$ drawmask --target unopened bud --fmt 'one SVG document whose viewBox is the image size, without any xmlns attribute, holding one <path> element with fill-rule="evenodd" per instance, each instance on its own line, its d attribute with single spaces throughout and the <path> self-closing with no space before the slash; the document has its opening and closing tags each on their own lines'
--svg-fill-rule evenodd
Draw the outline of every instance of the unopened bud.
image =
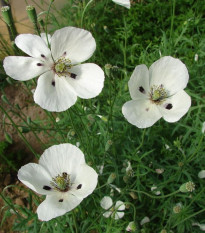
<svg viewBox="0 0 205 233">
<path fill-rule="evenodd" d="M 2 16 L 7 25 L 11 26 L 11 25 L 13 22 L 11 14 L 11 10 L 9 6 L 5 6 L 1 8 Z"/>
<path fill-rule="evenodd" d="M 113 183 L 113 182 L 116 178 L 116 174 L 115 173 L 111 173 L 109 177 L 108 178 L 107 182 L 108 184 Z"/>
<path fill-rule="evenodd" d="M 37 22 L 37 16 L 35 7 L 31 5 L 30 5 L 26 7 L 26 10 L 29 18 L 32 23 L 36 24 Z"/>
<path fill-rule="evenodd" d="M 190 182 L 184 183 L 184 184 L 180 186 L 179 190 L 182 192 L 186 193 L 187 192 L 193 192 L 195 189 L 195 185 L 192 181 L 188 181 Z"/>
</svg>

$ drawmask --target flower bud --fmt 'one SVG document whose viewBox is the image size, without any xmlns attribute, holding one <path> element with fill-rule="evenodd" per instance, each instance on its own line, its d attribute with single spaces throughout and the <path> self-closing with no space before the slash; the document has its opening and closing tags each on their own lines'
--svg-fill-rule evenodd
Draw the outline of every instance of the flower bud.
<svg viewBox="0 0 205 233">
<path fill-rule="evenodd" d="M 11 26 L 13 22 L 12 16 L 11 13 L 11 8 L 9 6 L 5 6 L 1 8 L 2 16 L 7 25 Z"/>
<path fill-rule="evenodd" d="M 177 203 L 173 208 L 173 212 L 176 214 L 180 213 L 182 209 L 182 204 L 181 203 Z"/>
<path fill-rule="evenodd" d="M 182 184 L 179 189 L 180 191 L 185 193 L 188 192 L 193 192 L 195 189 L 195 184 L 191 181 L 188 182 L 183 184 Z"/>
<path fill-rule="evenodd" d="M 107 182 L 108 184 L 113 183 L 113 182 L 116 178 L 116 174 L 115 173 L 111 173 L 109 177 L 108 178 Z"/>
<path fill-rule="evenodd" d="M 126 231 L 131 232 L 133 232 L 137 230 L 137 229 L 136 225 L 134 221 L 133 221 L 129 223 L 126 229 Z"/>
<path fill-rule="evenodd" d="M 32 23 L 36 24 L 37 22 L 37 16 L 35 7 L 31 5 L 30 5 L 26 7 L 26 12 L 27 10 L 28 17 Z"/>
</svg>

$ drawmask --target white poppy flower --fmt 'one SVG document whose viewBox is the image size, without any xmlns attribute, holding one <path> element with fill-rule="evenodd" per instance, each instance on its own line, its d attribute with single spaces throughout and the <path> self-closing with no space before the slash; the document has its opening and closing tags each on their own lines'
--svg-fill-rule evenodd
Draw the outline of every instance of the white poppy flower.
<svg viewBox="0 0 205 233">
<path fill-rule="evenodd" d="M 136 67 L 128 83 L 130 93 L 132 100 L 127 102 L 123 105 L 122 110 L 124 116 L 128 121 L 130 123 L 140 128 L 146 128 L 151 126 L 162 117 L 168 122 L 176 122 L 187 112 L 191 105 L 191 99 L 189 95 L 183 90 L 187 85 L 188 80 L 189 76 L 186 66 L 178 59 L 169 56 L 165 56 L 153 63 L 149 69 L 144 65 L 140 65 Z"/>
<path fill-rule="evenodd" d="M 79 64 L 91 57 L 96 48 L 96 43 L 90 32 L 83 29 L 72 27 L 66 27 L 54 32 L 52 37 L 48 34 L 48 40 L 50 43 L 50 50 L 47 45 L 47 41 L 45 33 L 40 36 L 29 34 L 22 34 L 16 37 L 15 43 L 20 49 L 31 57 L 15 56 L 6 57 L 4 61 L 4 67 L 6 74 L 16 80 L 25 81 L 40 75 L 34 95 L 34 101 L 43 108 L 49 111 L 55 111 L 57 112 L 64 111 L 73 105 L 76 101 L 78 96 L 83 99 L 87 99 L 95 97 L 101 92 L 104 84 L 104 72 L 98 65 L 91 63 Z"/>
<path fill-rule="evenodd" d="M 38 206 L 37 210 L 38 218 L 43 221 L 48 221 L 56 217 L 60 216 L 73 209 L 86 197 L 92 193 L 97 184 L 97 178 L 98 176 L 94 169 L 89 166 L 85 163 L 84 155 L 80 149 L 75 146 L 68 143 L 55 145 L 45 150 L 38 163 L 40 164 L 30 163 L 20 168 L 18 172 L 18 179 L 32 190 L 43 195 L 47 195 L 45 200 Z"/>
<path fill-rule="evenodd" d="M 116 220 L 122 218 L 124 216 L 124 212 L 121 211 L 125 210 L 125 206 L 123 202 L 121 201 L 117 201 L 114 207 L 112 207 L 113 203 L 112 199 L 108 196 L 106 196 L 101 200 L 100 204 L 103 209 L 107 210 L 109 211 L 107 211 L 102 215 L 107 218 L 111 216 L 113 218 Z"/>
<path fill-rule="evenodd" d="M 123 6 L 129 9 L 130 9 L 130 0 L 111 0 L 114 2 L 119 5 Z"/>
</svg>

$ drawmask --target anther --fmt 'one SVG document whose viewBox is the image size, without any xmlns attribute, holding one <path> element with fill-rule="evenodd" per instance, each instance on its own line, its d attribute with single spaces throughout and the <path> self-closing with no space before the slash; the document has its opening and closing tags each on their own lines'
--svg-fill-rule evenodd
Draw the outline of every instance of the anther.
<svg viewBox="0 0 205 233">
<path fill-rule="evenodd" d="M 165 108 L 168 110 L 172 109 L 173 105 L 169 103 L 170 104 L 167 104 Z"/>
<path fill-rule="evenodd" d="M 47 186 L 43 186 L 43 189 L 46 190 L 51 190 L 51 187 Z"/>
<path fill-rule="evenodd" d="M 144 94 L 145 94 L 145 91 L 143 87 L 141 86 L 140 85 L 139 90 L 140 92 Z"/>
<path fill-rule="evenodd" d="M 37 63 L 37 66 L 43 66 L 43 64 L 39 63 Z"/>
<path fill-rule="evenodd" d="M 52 86 L 56 87 L 55 86 L 55 81 L 52 81 L 51 85 L 52 83 Z"/>
<path fill-rule="evenodd" d="M 70 76 L 71 78 L 75 79 L 77 75 L 73 73 L 71 73 Z"/>
<path fill-rule="evenodd" d="M 63 202 L 63 199 L 59 199 L 59 202 Z"/>
<path fill-rule="evenodd" d="M 45 58 L 45 55 L 41 54 L 41 57 L 44 58 Z"/>
<path fill-rule="evenodd" d="M 77 189 L 81 189 L 82 188 L 82 184 L 79 184 L 77 187 Z"/>
</svg>

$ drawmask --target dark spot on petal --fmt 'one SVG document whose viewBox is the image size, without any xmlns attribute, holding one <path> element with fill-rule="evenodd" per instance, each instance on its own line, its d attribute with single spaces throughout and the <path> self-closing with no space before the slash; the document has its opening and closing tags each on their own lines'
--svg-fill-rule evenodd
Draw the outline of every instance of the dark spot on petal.
<svg viewBox="0 0 205 233">
<path fill-rule="evenodd" d="M 43 185 L 43 189 L 46 190 L 51 190 L 51 187 L 45 185 L 44 187 Z"/>
<path fill-rule="evenodd" d="M 140 85 L 139 90 L 140 92 L 144 94 L 145 94 L 145 89 L 141 86 Z"/>
<path fill-rule="evenodd" d="M 43 66 L 43 64 L 39 63 L 37 63 L 37 66 Z"/>
<path fill-rule="evenodd" d="M 63 199 L 59 199 L 59 202 L 63 202 Z"/>
<path fill-rule="evenodd" d="M 82 184 L 79 184 L 77 187 L 77 189 L 81 189 L 82 188 Z"/>
<path fill-rule="evenodd" d="M 41 54 L 41 57 L 44 58 L 45 58 L 45 55 Z"/>
<path fill-rule="evenodd" d="M 164 107 L 168 110 L 172 109 L 173 105 L 170 103 L 168 104 Z"/>
<path fill-rule="evenodd" d="M 149 108 L 144 109 L 147 111 L 149 111 Z"/>
<path fill-rule="evenodd" d="M 71 73 L 70 76 L 71 78 L 75 79 L 77 75 L 73 73 Z"/>
<path fill-rule="evenodd" d="M 55 81 L 52 81 L 52 84 L 55 88 Z"/>
<path fill-rule="evenodd" d="M 63 54 L 63 56 L 66 56 L 67 52 L 66 54 L 66 50 Z"/>
</svg>

